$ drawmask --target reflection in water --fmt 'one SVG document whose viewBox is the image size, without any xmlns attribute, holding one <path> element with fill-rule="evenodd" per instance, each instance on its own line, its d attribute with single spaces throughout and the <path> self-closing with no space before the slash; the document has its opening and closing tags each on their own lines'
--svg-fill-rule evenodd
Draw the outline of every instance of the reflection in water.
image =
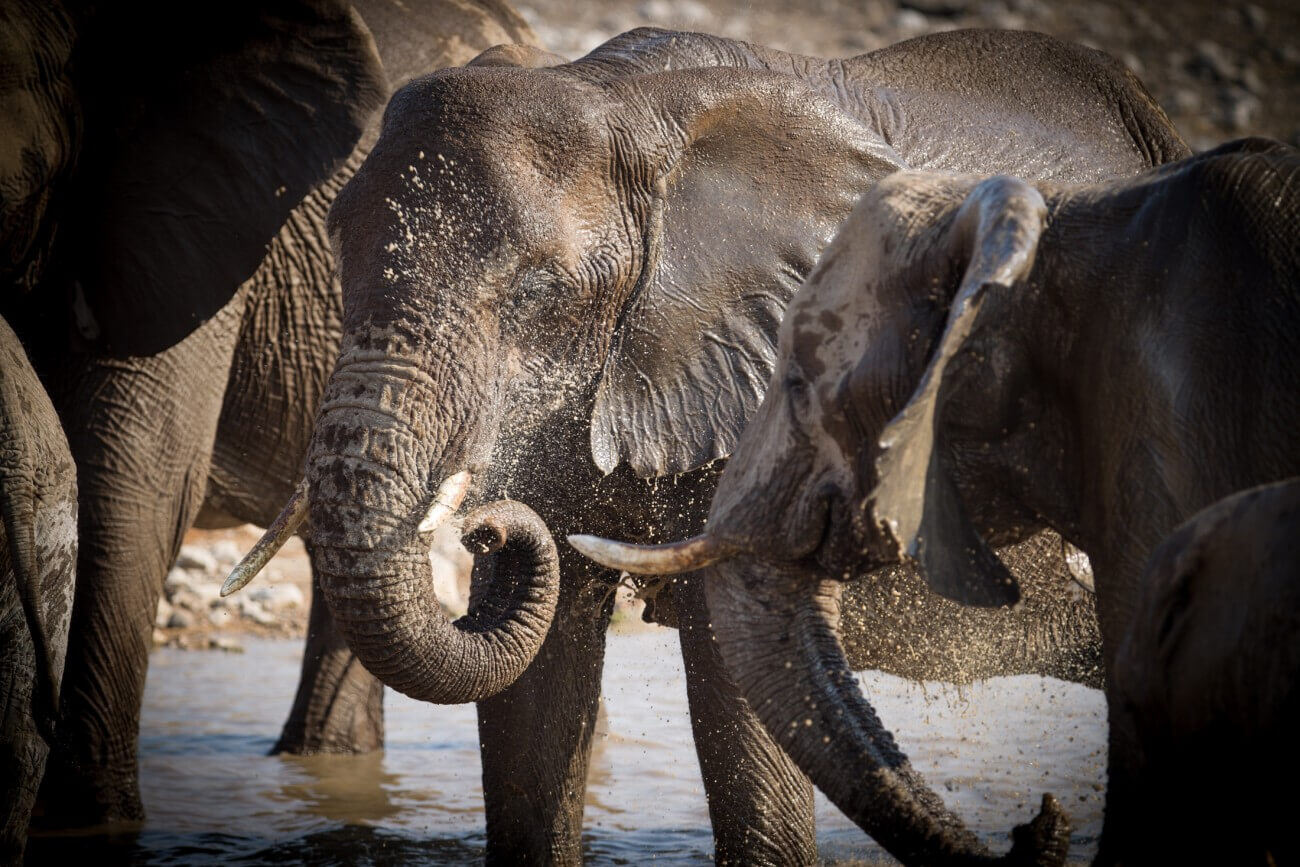
<svg viewBox="0 0 1300 867">
<path fill-rule="evenodd" d="M 152 655 L 142 721 L 141 776 L 148 818 L 139 834 L 51 836 L 32 839 L 27 863 L 159 864 L 459 864 L 481 862 L 484 842 L 477 730 L 473 706 L 428 706 L 389 692 L 386 696 L 387 749 L 365 756 L 266 757 L 293 698 L 302 643 L 246 639 L 246 654 L 192 653 L 162 648 Z M 1053 791 L 1071 814 L 1075 831 L 1074 857 L 1083 863 L 1096 849 L 1104 781 L 1104 699 L 1095 691 L 1034 677 L 1006 678 L 962 689 L 914 685 L 882 674 L 863 675 L 864 689 L 931 786 L 997 850 L 1006 851 L 1010 827 L 1031 817 L 1042 792 Z M 669 629 L 610 635 L 603 687 L 606 722 L 598 732 L 588 790 L 584 839 L 587 863 L 706 863 L 712 852 L 707 810 L 693 749 L 678 642 Z M 818 795 L 818 844 L 824 858 L 889 862 L 878 847 Z"/>
</svg>

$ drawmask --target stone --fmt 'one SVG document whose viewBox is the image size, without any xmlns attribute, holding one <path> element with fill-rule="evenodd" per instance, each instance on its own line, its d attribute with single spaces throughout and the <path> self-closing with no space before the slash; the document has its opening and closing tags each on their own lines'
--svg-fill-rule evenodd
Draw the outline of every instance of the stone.
<svg viewBox="0 0 1300 867">
<path fill-rule="evenodd" d="M 154 622 L 157 627 L 163 627 L 167 626 L 173 612 L 173 608 L 166 598 L 160 598 L 159 600 Z"/>
<path fill-rule="evenodd" d="M 152 645 L 155 647 L 163 646 L 168 642 L 168 637 L 161 629 L 155 628 L 152 633 Z"/>
<path fill-rule="evenodd" d="M 277 621 L 275 617 L 270 614 L 257 602 L 243 595 L 239 600 L 238 609 L 240 616 L 264 626 L 274 625 Z"/>
<path fill-rule="evenodd" d="M 246 553 L 234 542 L 230 540 L 221 540 L 210 546 L 210 552 L 217 562 L 221 571 L 227 571 L 241 560 Z"/>
<path fill-rule="evenodd" d="M 248 592 L 248 598 L 258 603 L 267 610 L 274 612 L 292 608 L 304 607 L 306 603 L 305 596 L 296 584 L 289 583 L 271 584 L 258 587 Z"/>
<path fill-rule="evenodd" d="M 208 649 L 218 650 L 231 653 L 241 653 L 245 652 L 245 648 L 236 640 L 232 638 L 223 636 L 209 638 L 208 645 Z"/>
<path fill-rule="evenodd" d="M 190 612 L 181 608 L 177 608 L 172 611 L 166 624 L 168 628 L 177 629 L 186 629 L 192 627 L 195 621 L 194 615 Z"/>
<path fill-rule="evenodd" d="M 214 574 L 218 568 L 217 560 L 209 551 L 201 547 L 192 545 L 183 545 L 175 564 L 183 569 L 194 570 L 206 574 Z"/>
<path fill-rule="evenodd" d="M 903 34 L 912 35 L 922 33 L 928 28 L 929 22 L 924 14 L 914 9 L 906 8 L 900 8 L 894 18 L 894 26 Z"/>
<path fill-rule="evenodd" d="M 186 569 L 176 566 L 169 571 L 164 581 L 164 592 L 169 600 L 177 593 L 181 591 L 192 591 L 195 580 L 194 576 Z"/>
<path fill-rule="evenodd" d="M 1236 67 L 1223 47 L 1210 40 L 1202 40 L 1196 44 L 1193 56 L 1188 65 L 1191 71 L 1201 77 L 1220 82 L 1234 82 L 1238 76 Z"/>
</svg>

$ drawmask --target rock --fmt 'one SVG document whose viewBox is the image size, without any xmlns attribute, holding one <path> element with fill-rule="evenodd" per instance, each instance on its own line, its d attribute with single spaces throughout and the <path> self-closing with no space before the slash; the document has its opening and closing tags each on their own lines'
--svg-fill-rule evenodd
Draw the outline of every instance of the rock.
<svg viewBox="0 0 1300 867">
<path fill-rule="evenodd" d="M 275 612 L 291 608 L 304 607 L 306 602 L 304 594 L 296 585 L 289 583 L 263 585 L 247 593 L 248 598 L 258 603 L 266 609 Z"/>
<path fill-rule="evenodd" d="M 166 598 L 160 598 L 155 615 L 155 624 L 158 628 L 167 626 L 173 612 L 173 608 Z"/>
<path fill-rule="evenodd" d="M 183 545 L 175 565 L 184 569 L 195 570 L 205 574 L 214 574 L 218 568 L 217 560 L 209 551 L 198 546 Z"/>
<path fill-rule="evenodd" d="M 179 590 L 171 597 L 170 601 L 174 609 L 181 609 L 195 612 L 204 610 L 206 606 L 202 598 L 188 588 L 187 589 Z"/>
<path fill-rule="evenodd" d="M 1202 78 L 1225 83 L 1236 81 L 1238 76 L 1236 65 L 1232 61 L 1223 47 L 1210 40 L 1202 40 L 1196 44 L 1194 54 L 1188 65 L 1190 71 Z"/>
<path fill-rule="evenodd" d="M 1254 120 L 1262 106 L 1260 100 L 1242 88 L 1235 87 L 1226 89 L 1223 94 L 1224 112 L 1224 121 L 1232 129 L 1237 132 L 1243 132 L 1252 127 Z"/>
<path fill-rule="evenodd" d="M 169 600 L 177 593 L 181 591 L 192 591 L 195 578 L 189 571 L 177 565 L 169 571 L 164 581 L 164 592 Z"/>
<path fill-rule="evenodd" d="M 228 539 L 219 541 L 211 546 L 210 552 L 220 566 L 221 571 L 227 571 L 241 560 L 246 553 L 235 543 Z"/>
<path fill-rule="evenodd" d="M 192 627 L 195 621 L 194 615 L 190 612 L 181 608 L 177 608 L 172 611 L 166 624 L 168 628 L 179 629 L 186 629 Z"/>
<path fill-rule="evenodd" d="M 1171 103 L 1176 114 L 1193 115 L 1201 111 L 1201 96 L 1194 88 L 1180 88 L 1174 91 Z"/>
<path fill-rule="evenodd" d="M 155 647 L 162 646 L 166 644 L 168 640 L 168 636 L 159 629 L 155 628 L 152 634 L 152 645 Z"/>
<path fill-rule="evenodd" d="M 239 599 L 238 608 L 241 617 L 251 620 L 259 625 L 268 626 L 273 625 L 277 622 L 276 618 L 263 609 L 259 603 L 245 596 Z"/>
<path fill-rule="evenodd" d="M 230 608 L 224 607 L 210 609 L 208 613 L 208 619 L 211 624 L 218 627 L 225 627 L 231 625 L 232 619 L 232 612 Z"/>
<path fill-rule="evenodd" d="M 1267 16 L 1264 10 L 1260 6 L 1253 4 L 1247 4 L 1241 10 L 1242 16 L 1248 28 L 1257 33 L 1263 33 L 1267 23 Z"/>
<path fill-rule="evenodd" d="M 236 653 L 242 653 L 246 650 L 239 642 L 232 638 L 221 636 L 210 638 L 208 642 L 208 648 L 225 652 Z"/>
<path fill-rule="evenodd" d="M 894 17 L 893 26 L 903 34 L 908 36 L 922 33 L 927 30 L 929 23 L 925 15 L 914 9 L 901 7 Z"/>
</svg>

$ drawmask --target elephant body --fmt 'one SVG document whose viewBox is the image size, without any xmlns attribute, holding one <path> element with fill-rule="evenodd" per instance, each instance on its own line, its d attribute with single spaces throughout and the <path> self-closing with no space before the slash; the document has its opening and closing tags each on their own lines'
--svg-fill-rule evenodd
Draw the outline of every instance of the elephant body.
<svg viewBox="0 0 1300 867">
<path fill-rule="evenodd" d="M 752 704 L 781 694 L 763 721 L 778 733 L 794 718 L 812 720 L 781 739 L 799 765 L 864 825 L 879 784 L 868 778 L 861 757 L 879 746 L 878 719 L 855 689 L 843 687 L 843 656 L 836 637 L 841 580 L 900 560 L 914 563 L 933 591 L 967 605 L 1008 606 L 1022 596 L 1015 575 L 992 551 L 1050 527 L 1088 554 L 1093 569 L 1110 714 L 1110 784 L 1101 859 L 1113 859 L 1142 835 L 1145 803 L 1130 792 L 1131 726 L 1118 725 L 1113 660 L 1137 608 L 1146 557 L 1178 524 L 1229 492 L 1296 474 L 1296 402 L 1300 270 L 1292 234 L 1300 203 L 1290 185 L 1300 165 L 1293 148 L 1253 138 L 1105 184 L 1073 185 L 927 173 L 896 173 L 865 195 L 787 311 L 773 387 L 724 474 L 712 504 L 707 538 L 692 544 L 715 552 L 709 599 L 722 653 Z M 878 761 L 907 770 L 886 748 Z M 786 637 L 791 621 L 800 624 L 796 642 Z"/>
<path fill-rule="evenodd" d="M 313 568 L 343 636 L 363 664 L 387 684 L 425 701 L 479 701 L 489 862 L 569 863 L 580 859 L 581 801 L 596 710 L 606 623 L 618 572 L 598 568 L 562 547 L 560 602 L 541 646 L 521 641 L 508 611 L 499 631 L 483 631 L 481 618 L 450 623 L 432 598 L 424 526 L 448 504 L 511 497 L 534 507 L 554 534 L 578 530 L 656 541 L 701 528 L 721 464 L 768 387 L 783 308 L 859 195 L 898 168 L 1015 171 L 1042 178 L 1085 181 L 1130 175 L 1187 150 L 1136 79 L 1104 55 L 1035 34 L 972 31 L 925 37 L 854 59 L 824 61 L 703 35 L 643 29 L 621 35 L 572 64 L 515 63 L 506 55 L 416 79 L 393 95 L 377 144 L 332 206 L 329 220 L 343 286 L 343 342 L 316 421 L 305 477 Z M 669 616 L 680 628 L 693 721 L 720 861 L 795 863 L 814 859 L 810 784 L 765 731 L 721 665 L 698 575 L 672 585 Z M 930 793 L 879 811 L 898 833 L 885 843 L 900 852 L 929 852 L 950 822 Z M 530 666 L 500 693 L 480 689 L 483 670 L 537 653 Z M 1024 835 L 1025 848 L 1059 843 L 1050 817 Z M 962 837 L 952 851 L 979 860 L 983 850 Z M 1033 612 L 1008 635 L 1049 618 Z M 1035 650 L 1006 648 L 1011 658 L 1039 657 Z M 865 641 L 864 658 L 891 656 Z M 991 619 L 969 630 L 997 633 Z"/>
<path fill-rule="evenodd" d="M 1117 856 L 1139 863 L 1170 859 L 1292 863 L 1298 853 L 1289 823 L 1289 799 L 1281 794 L 1300 769 L 1300 753 L 1293 740 L 1300 717 L 1300 481 L 1293 479 L 1237 493 L 1195 514 L 1156 549 L 1148 563 L 1131 625 L 1116 655 L 1114 678 L 1119 724 L 1129 729 L 1136 759 L 1131 775 L 1137 814 L 1124 823 L 1149 829 Z"/>
<path fill-rule="evenodd" d="M 22 193 L 4 201 L 5 295 L 0 297 L 59 409 L 81 477 L 80 576 L 60 735 L 44 786 L 44 822 L 63 826 L 142 818 L 135 759 L 138 722 L 153 616 L 164 577 L 189 526 L 270 521 L 300 473 L 314 412 L 339 344 L 341 300 L 324 225 L 329 203 L 368 150 L 389 85 L 443 65 L 463 62 L 497 42 L 534 42 L 528 26 L 504 3 L 437 0 L 417 3 L 221 4 L 175 21 L 169 3 L 116 5 L 67 1 L 6 5 L 6 23 L 29 38 L 5 45 L 6 59 L 31 72 L 6 81 L 4 117 L 23 161 L 0 163 L 0 173 Z M 381 686 L 355 663 L 322 605 L 314 607 L 298 696 L 277 748 L 296 752 L 368 750 L 382 744 Z"/>
<path fill-rule="evenodd" d="M 75 468 L 57 415 L 12 329 L 0 318 L 0 518 L 0 695 L 0 864 L 21 864 L 30 815 L 41 779 L 56 718 L 73 605 L 77 543 L 77 498 Z"/>
</svg>

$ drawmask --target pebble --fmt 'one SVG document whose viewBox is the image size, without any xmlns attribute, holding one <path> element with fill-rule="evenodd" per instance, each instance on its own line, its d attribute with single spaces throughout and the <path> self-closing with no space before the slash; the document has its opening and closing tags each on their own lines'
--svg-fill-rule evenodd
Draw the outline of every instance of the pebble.
<svg viewBox="0 0 1300 867">
<path fill-rule="evenodd" d="M 244 557 L 245 553 L 235 542 L 227 539 L 218 541 L 210 547 L 210 552 L 223 571 L 232 567 Z"/>
<path fill-rule="evenodd" d="M 216 559 L 211 552 L 204 548 L 191 545 L 183 545 L 175 564 L 183 569 L 195 570 L 207 574 L 215 573 L 219 567 Z"/>
<path fill-rule="evenodd" d="M 306 601 L 304 595 L 297 585 L 288 583 L 264 585 L 248 592 L 248 598 L 258 603 L 269 611 L 278 611 L 290 608 L 303 607 Z"/>
<path fill-rule="evenodd" d="M 173 613 L 173 608 L 166 598 L 160 598 L 155 615 L 155 626 L 160 627 L 166 627 Z"/>
<path fill-rule="evenodd" d="M 1199 74 L 1207 74 L 1215 80 L 1222 82 L 1232 82 L 1237 80 L 1237 70 L 1224 49 L 1215 42 L 1208 40 L 1202 40 L 1195 45 L 1195 52 L 1189 66 L 1192 71 Z"/>
<path fill-rule="evenodd" d="M 243 595 L 239 600 L 238 609 L 240 616 L 264 626 L 270 626 L 277 624 L 277 619 L 269 613 L 256 601 Z"/>
<path fill-rule="evenodd" d="M 195 619 L 194 615 L 190 612 L 180 608 L 176 608 L 172 612 L 166 625 L 168 628 L 177 629 L 183 629 L 193 627 Z"/>
<path fill-rule="evenodd" d="M 894 18 L 894 25 L 903 35 L 912 35 L 921 33 L 929 27 L 929 21 L 924 14 L 914 9 L 906 8 L 900 8 Z"/>
<path fill-rule="evenodd" d="M 169 598 L 180 591 L 186 591 L 193 592 L 192 588 L 195 581 L 194 576 L 187 570 L 177 565 L 169 571 L 164 582 L 164 592 Z"/>
<path fill-rule="evenodd" d="M 232 638 L 221 636 L 209 638 L 208 647 L 210 649 L 233 653 L 245 653 L 245 648 L 238 641 Z"/>
</svg>

